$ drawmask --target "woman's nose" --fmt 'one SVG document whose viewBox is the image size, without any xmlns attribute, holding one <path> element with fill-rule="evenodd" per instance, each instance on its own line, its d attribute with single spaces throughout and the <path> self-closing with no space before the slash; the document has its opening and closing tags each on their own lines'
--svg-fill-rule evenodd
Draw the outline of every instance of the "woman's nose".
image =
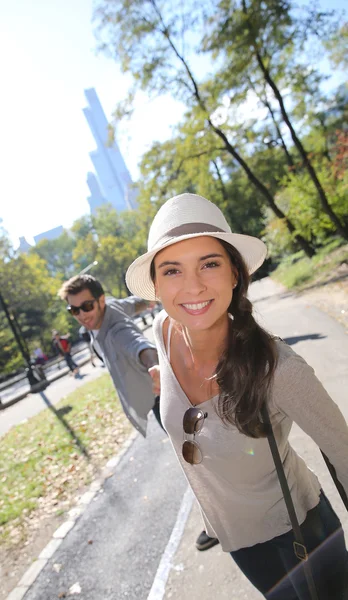
<svg viewBox="0 0 348 600">
<path fill-rule="evenodd" d="M 195 272 L 191 273 L 188 273 L 185 278 L 185 285 L 186 291 L 192 294 L 197 294 L 205 290 L 206 286 L 199 273 Z"/>
</svg>

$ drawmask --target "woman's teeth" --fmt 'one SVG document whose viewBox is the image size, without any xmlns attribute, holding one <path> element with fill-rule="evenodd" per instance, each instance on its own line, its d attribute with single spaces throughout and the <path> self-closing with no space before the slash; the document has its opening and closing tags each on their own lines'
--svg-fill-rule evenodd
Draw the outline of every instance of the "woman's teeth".
<svg viewBox="0 0 348 600">
<path fill-rule="evenodd" d="M 208 301 L 195 304 L 183 304 L 184 307 L 190 310 L 198 310 L 202 309 L 208 305 L 211 301 L 210 300 Z"/>
</svg>

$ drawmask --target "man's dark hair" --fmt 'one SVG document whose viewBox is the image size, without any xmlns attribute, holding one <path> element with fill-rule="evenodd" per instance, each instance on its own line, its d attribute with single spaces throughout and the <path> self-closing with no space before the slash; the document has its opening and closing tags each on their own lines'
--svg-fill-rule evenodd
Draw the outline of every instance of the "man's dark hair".
<svg viewBox="0 0 348 600">
<path fill-rule="evenodd" d="M 97 299 L 104 294 L 103 288 L 100 282 L 91 275 L 87 274 L 81 274 L 73 277 L 64 283 L 60 289 L 58 293 L 61 299 L 67 301 L 68 295 L 74 295 L 79 293 L 85 290 L 89 290 L 94 298 Z"/>
</svg>

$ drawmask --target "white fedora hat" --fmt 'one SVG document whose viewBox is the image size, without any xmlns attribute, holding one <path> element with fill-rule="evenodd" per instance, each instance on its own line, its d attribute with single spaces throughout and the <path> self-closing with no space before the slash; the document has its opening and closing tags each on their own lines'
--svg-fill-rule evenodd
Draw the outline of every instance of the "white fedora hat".
<svg viewBox="0 0 348 600">
<path fill-rule="evenodd" d="M 242 256 L 250 274 L 257 270 L 264 261 L 267 251 L 265 244 L 257 238 L 245 235 L 233 233 L 221 211 L 216 205 L 199 195 L 185 193 L 174 197 L 165 202 L 157 213 L 150 228 L 148 239 L 148 252 L 136 259 L 129 267 L 126 274 L 126 282 L 129 289 L 133 294 L 148 300 L 156 300 L 155 289 L 150 273 L 151 263 L 156 254 L 164 248 L 184 240 L 200 236 L 211 236 L 225 241 L 236 248 Z"/>
</svg>

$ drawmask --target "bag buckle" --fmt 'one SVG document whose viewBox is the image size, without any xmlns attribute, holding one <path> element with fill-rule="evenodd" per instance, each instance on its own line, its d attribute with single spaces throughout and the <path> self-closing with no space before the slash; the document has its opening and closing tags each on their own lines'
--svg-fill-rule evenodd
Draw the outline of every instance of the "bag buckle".
<svg viewBox="0 0 348 600">
<path fill-rule="evenodd" d="M 298 542 L 294 541 L 296 542 L 293 542 L 294 554 L 295 552 L 296 557 L 302 561 L 307 561 L 308 559 L 308 555 L 306 547 Z"/>
</svg>

